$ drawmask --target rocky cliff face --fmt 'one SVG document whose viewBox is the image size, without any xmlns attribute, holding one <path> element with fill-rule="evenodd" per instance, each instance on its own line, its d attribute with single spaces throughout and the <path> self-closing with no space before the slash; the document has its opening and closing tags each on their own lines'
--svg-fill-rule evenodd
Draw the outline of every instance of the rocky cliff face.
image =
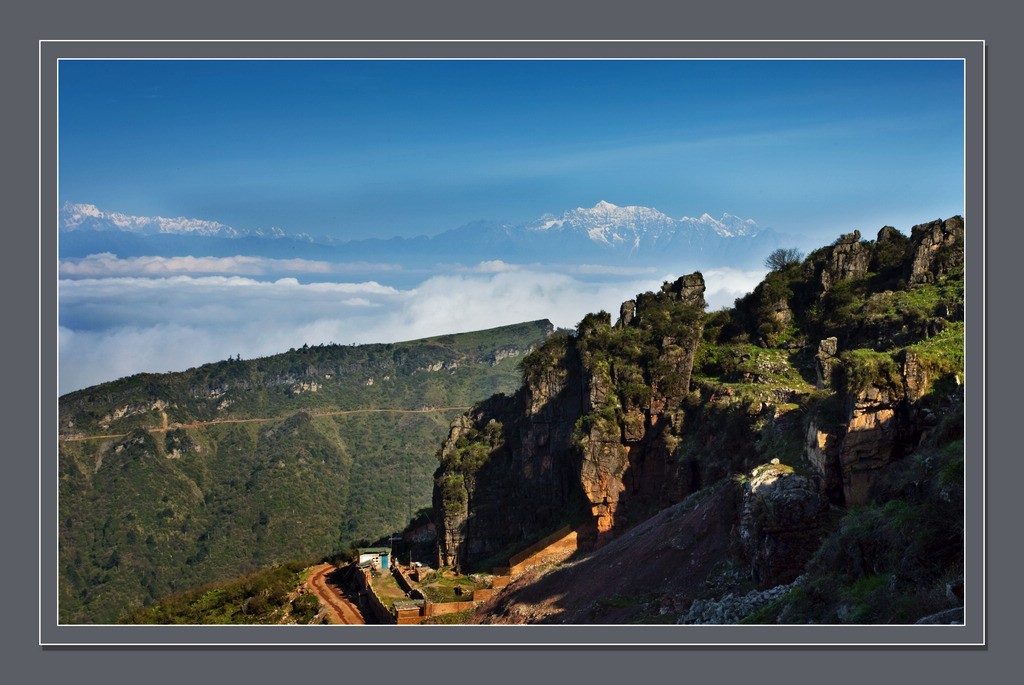
<svg viewBox="0 0 1024 685">
<path fill-rule="evenodd" d="M 836 334 L 819 340 L 813 362 L 819 404 L 808 407 L 800 459 L 812 481 L 777 478 L 784 466 L 760 467 L 751 474 L 771 475 L 776 483 L 786 483 L 785 492 L 799 492 L 800 505 L 789 508 L 803 513 L 787 523 L 754 478 L 747 485 L 738 529 L 752 574 L 766 585 L 791 582 L 815 551 L 812 542 L 822 535 L 822 501 L 841 511 L 851 507 L 864 507 L 906 494 L 907 455 L 924 454 L 963 435 L 961 425 L 964 314 L 962 282 L 964 223 L 961 217 L 914 226 L 908 239 L 889 227 L 882 227 L 875 242 L 859 242 L 859 232 L 842 236 L 834 245 L 811 256 L 805 266 L 816 274 L 819 288 L 809 292 L 828 313 L 815 320 L 800 312 L 799 284 L 791 300 L 809 330 Z M 917 492 L 925 481 L 915 481 L 910 490 Z M 843 292 L 829 292 L 845 282 Z M 937 456 L 919 458 L 937 462 Z"/>
<path fill-rule="evenodd" d="M 883 226 L 875 241 L 862 241 L 856 230 L 799 262 L 779 267 L 733 309 L 704 315 L 703 279 L 696 273 L 622 303 L 615 325 L 604 311 L 584 317 L 574 334 L 552 341 L 524 360 L 524 386 L 516 397 L 475 410 L 454 424 L 436 476 L 435 503 L 446 529 L 440 549 L 442 562 L 469 568 L 493 553 L 495 559 L 568 522 L 577 530 L 581 547 L 595 549 L 593 560 L 667 507 L 708 495 L 736 504 L 714 508 L 729 539 L 715 541 L 714 563 L 730 567 L 707 576 L 707 590 L 698 591 L 688 574 L 684 591 L 648 602 L 663 612 L 721 605 L 714 595 L 758 595 L 749 608 L 786 621 L 860 622 L 868 615 L 904 620 L 897 612 L 946 610 L 935 589 L 963 570 L 956 523 L 962 510 L 963 254 L 963 219 L 956 217 L 915 227 L 909 237 Z M 701 621 L 702 611 L 691 611 L 684 622 Z"/>
<path fill-rule="evenodd" d="M 910 283 L 932 283 L 937 277 L 948 273 L 951 269 L 963 264 L 964 252 L 964 219 L 958 216 L 944 221 L 938 220 L 925 224 L 914 226 L 912 230 L 911 239 L 915 245 L 910 278 Z"/>
<path fill-rule="evenodd" d="M 645 293 L 623 304 L 619 321 L 613 328 L 606 312 L 588 316 L 580 323 L 576 335 L 552 339 L 533 354 L 524 366 L 524 387 L 513 397 L 494 397 L 455 422 L 440 454 L 441 466 L 435 476 L 434 508 L 440 515 L 439 562 L 464 568 L 568 520 L 579 526 L 582 546 L 597 546 L 618 530 L 677 500 L 687 489 L 688 474 L 682 471 L 673 454 L 673 433 L 679 424 L 675 412 L 688 390 L 692 365 L 702 328 L 704 282 L 699 272 L 665 284 L 658 293 Z"/>
<path fill-rule="evenodd" d="M 572 450 L 572 431 L 583 410 L 579 367 L 565 336 L 548 341 L 540 350 L 549 364 L 530 379 L 515 396 L 497 395 L 454 421 L 439 454 L 442 466 L 435 475 L 433 506 L 437 515 L 440 565 L 462 567 L 495 554 L 511 542 L 526 539 L 560 521 L 579 488 L 575 466 L 567 456 Z"/>
<path fill-rule="evenodd" d="M 916 448 L 937 424 L 939 416 L 950 414 L 962 401 L 960 378 L 956 371 L 926 358 L 927 353 L 908 347 L 897 356 L 903 362 L 894 366 L 895 376 L 872 378 L 863 389 L 851 389 L 841 413 L 841 419 L 829 429 L 822 429 L 815 419 L 811 419 L 806 436 L 804 454 L 823 480 L 824 490 L 832 493 L 833 500 L 848 506 L 868 504 L 877 494 L 875 486 L 884 481 L 887 467 Z M 936 382 L 944 386 L 937 392 L 931 392 Z"/>
<path fill-rule="evenodd" d="M 961 280 L 948 277 L 964 265 L 964 220 L 960 216 L 914 226 L 908 239 L 890 227 L 882 227 L 874 243 L 853 241 L 860 233 L 844 235 L 818 258 L 822 304 L 845 308 L 848 321 L 834 327 L 840 335 L 820 340 L 814 360 L 818 390 L 832 389 L 844 402 L 839 421 L 826 430 L 811 419 L 804 450 L 834 501 L 850 506 L 871 502 L 890 464 L 916 449 L 940 415 L 949 414 L 961 399 L 963 297 Z M 850 295 L 829 298 L 827 290 L 842 281 L 853 281 L 865 297 L 857 307 L 847 304 Z M 884 286 L 907 284 L 902 290 L 872 287 L 872 278 Z M 932 392 L 936 383 L 943 385 L 939 392 Z M 877 273 L 868 279 L 869 270 Z"/>
<path fill-rule="evenodd" d="M 688 392 L 694 357 L 703 329 L 704 285 L 702 274 L 695 273 L 663 285 L 660 292 L 640 294 L 629 312 L 632 301 L 625 303 L 615 328 L 621 340 L 604 341 L 604 320 L 592 328 L 582 327 L 579 335 L 588 402 L 576 441 L 580 456 L 580 481 L 593 518 L 598 544 L 615 532 L 680 499 L 689 490 L 673 450 L 679 426 L 678 408 Z M 644 354 L 619 354 L 622 344 L 646 346 Z"/>
</svg>

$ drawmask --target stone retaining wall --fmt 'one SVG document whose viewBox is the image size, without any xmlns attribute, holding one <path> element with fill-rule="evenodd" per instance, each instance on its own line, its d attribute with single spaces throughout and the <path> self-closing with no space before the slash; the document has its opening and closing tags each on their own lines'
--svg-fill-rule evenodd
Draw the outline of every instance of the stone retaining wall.
<svg viewBox="0 0 1024 685">
<path fill-rule="evenodd" d="M 365 600 L 366 605 L 374 617 L 382 624 L 396 624 L 396 618 L 384 605 L 380 598 L 373 589 L 368 570 L 357 569 L 356 577 L 360 592 L 360 598 Z"/>
<path fill-rule="evenodd" d="M 403 570 L 397 566 L 392 567 L 392 573 L 396 579 L 400 588 L 408 595 L 413 589 L 410 581 Z"/>
</svg>

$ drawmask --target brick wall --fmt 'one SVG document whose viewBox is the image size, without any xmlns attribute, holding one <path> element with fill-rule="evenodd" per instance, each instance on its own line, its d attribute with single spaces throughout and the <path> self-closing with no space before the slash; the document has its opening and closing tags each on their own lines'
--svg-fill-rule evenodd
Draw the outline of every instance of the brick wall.
<svg viewBox="0 0 1024 685">
<path fill-rule="evenodd" d="M 427 603 L 424 607 L 424 612 L 426 617 L 455 613 L 476 607 L 476 603 L 472 601 L 464 602 L 436 603 Z"/>
<path fill-rule="evenodd" d="M 414 609 L 396 610 L 396 621 L 397 625 L 413 625 L 422 622 L 424 615 L 423 607 L 417 607 Z"/>
</svg>

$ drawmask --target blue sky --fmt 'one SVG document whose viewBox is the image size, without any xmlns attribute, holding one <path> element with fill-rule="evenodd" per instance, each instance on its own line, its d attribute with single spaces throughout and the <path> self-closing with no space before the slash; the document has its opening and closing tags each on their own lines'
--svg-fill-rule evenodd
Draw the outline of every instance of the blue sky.
<svg viewBox="0 0 1024 685">
<path fill-rule="evenodd" d="M 869 239 L 885 224 L 907 232 L 916 224 L 963 213 L 963 69 L 960 61 L 307 61 L 64 61 L 59 64 L 59 200 L 132 216 L 198 219 L 245 230 L 270 229 L 343 239 L 437 234 L 482 219 L 525 223 L 544 215 L 605 202 L 652 207 L 674 218 L 729 213 L 801 239 L 801 249 L 813 249 L 857 228 Z M 87 257 L 60 261 L 59 394 L 135 373 L 175 371 L 239 355 L 248 360 L 308 344 L 392 342 L 547 318 L 557 326 L 572 327 L 588 312 L 617 311 L 622 302 L 680 276 L 645 264 L 596 269 L 570 254 L 552 255 L 553 264 L 508 264 L 500 254 L 478 264 L 445 264 L 425 273 L 389 270 L 387 253 L 357 269 L 315 260 L 277 260 L 246 254 L 212 257 L 199 239 L 191 255 L 116 255 L 101 247 Z M 702 264 L 710 310 L 730 305 L 762 279 L 764 270 L 741 270 L 737 264 Z"/>
<path fill-rule="evenodd" d="M 887 223 L 905 230 L 916 223 L 963 212 L 963 71 L 961 61 L 702 60 L 326 61 L 128 61 L 61 61 L 59 69 L 60 199 L 128 214 L 196 217 L 246 229 L 278 227 L 290 232 L 349 237 L 433 234 L 482 218 L 518 222 L 600 201 L 654 207 L 675 218 L 728 212 L 786 232 L 821 234 L 823 240 L 856 227 L 870 232 Z"/>
</svg>

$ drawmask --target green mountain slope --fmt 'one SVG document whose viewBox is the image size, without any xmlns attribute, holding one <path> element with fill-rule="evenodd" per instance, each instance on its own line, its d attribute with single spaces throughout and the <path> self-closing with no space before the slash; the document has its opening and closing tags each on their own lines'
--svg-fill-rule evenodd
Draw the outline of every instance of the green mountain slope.
<svg viewBox="0 0 1024 685">
<path fill-rule="evenodd" d="M 415 511 L 430 502 L 436 448 L 460 409 L 492 393 L 512 391 L 519 383 L 518 360 L 553 332 L 550 322 L 540 321 L 485 331 L 387 345 L 306 347 L 264 359 L 224 361 L 173 374 L 141 374 L 62 396 L 59 405 L 59 462 L 60 622 L 113 622 L 132 608 L 203 583 L 222 580 L 285 560 L 328 555 L 362 538 L 374 538 L 401 527 Z"/>
</svg>

